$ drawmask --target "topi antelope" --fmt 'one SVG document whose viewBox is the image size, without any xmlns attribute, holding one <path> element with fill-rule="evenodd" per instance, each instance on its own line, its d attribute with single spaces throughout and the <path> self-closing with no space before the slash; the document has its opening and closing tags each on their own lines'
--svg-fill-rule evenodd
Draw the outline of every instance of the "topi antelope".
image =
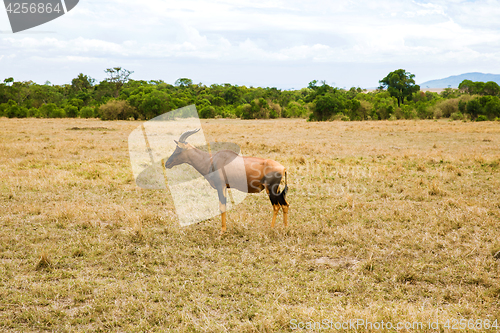
<svg viewBox="0 0 500 333">
<path fill-rule="evenodd" d="M 271 227 L 274 227 L 277 214 L 282 207 L 283 212 L 283 217 L 285 228 L 288 223 L 288 211 L 289 205 L 286 199 L 286 195 L 288 188 L 286 182 L 286 169 L 279 163 L 272 160 L 253 157 L 242 157 L 230 150 L 222 150 L 213 155 L 198 149 L 194 147 L 186 141 L 188 137 L 198 132 L 201 129 L 196 129 L 184 132 L 180 137 L 178 141 L 174 140 L 177 146 L 174 152 L 165 163 L 165 167 L 169 169 L 180 164 L 187 163 L 196 169 L 200 174 L 204 176 L 213 188 L 217 190 L 222 223 L 222 233 L 226 232 L 226 207 L 227 189 L 231 187 L 243 192 L 248 193 L 258 193 L 265 189 L 270 199 L 273 209 L 273 214 Z M 283 191 L 279 192 L 279 187 L 281 180 L 283 174 L 285 177 L 285 186 Z M 242 158 L 244 163 L 230 163 L 237 158 Z M 245 170 L 240 170 L 243 165 Z"/>
</svg>

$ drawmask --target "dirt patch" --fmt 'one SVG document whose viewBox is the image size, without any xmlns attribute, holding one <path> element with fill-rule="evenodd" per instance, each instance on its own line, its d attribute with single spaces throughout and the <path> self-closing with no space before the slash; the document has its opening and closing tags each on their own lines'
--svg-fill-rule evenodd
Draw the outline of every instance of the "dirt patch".
<svg viewBox="0 0 500 333">
<path fill-rule="evenodd" d="M 346 268 L 352 268 L 360 263 L 361 261 L 356 259 L 350 258 L 338 258 L 320 257 L 320 258 L 313 260 L 314 264 L 321 265 L 327 265 L 331 267 L 338 268 L 336 267 L 348 269 Z"/>
<path fill-rule="evenodd" d="M 99 131 L 113 131 L 116 129 L 112 129 L 104 127 L 73 127 L 71 128 L 67 128 L 67 130 L 82 130 Z"/>
</svg>

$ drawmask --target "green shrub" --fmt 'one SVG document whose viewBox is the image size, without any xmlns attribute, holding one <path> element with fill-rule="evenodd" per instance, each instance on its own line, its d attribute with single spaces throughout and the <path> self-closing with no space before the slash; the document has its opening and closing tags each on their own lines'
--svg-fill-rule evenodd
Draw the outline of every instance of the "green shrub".
<svg viewBox="0 0 500 333">
<path fill-rule="evenodd" d="M 417 112 L 417 117 L 421 119 L 432 119 L 433 115 L 433 113 L 431 109 L 427 106 L 424 104 L 419 104 L 417 107 L 416 114 Z"/>
<path fill-rule="evenodd" d="M 360 100 L 355 110 L 353 110 L 353 116 L 355 113 L 356 118 L 360 120 L 370 120 L 371 118 L 370 114 L 373 112 L 373 105 L 370 101 Z"/>
<path fill-rule="evenodd" d="M 300 102 L 292 101 L 288 103 L 288 105 L 283 109 L 282 114 L 282 116 L 288 118 L 303 118 L 307 116 L 308 112 L 307 108 L 299 103 Z"/>
<path fill-rule="evenodd" d="M 106 104 L 99 106 L 100 115 L 102 120 L 126 120 L 133 117 L 137 116 L 137 114 L 134 107 L 130 106 L 128 102 L 124 100 L 117 100 L 111 99 Z"/>
<path fill-rule="evenodd" d="M 346 111 L 346 107 L 347 101 L 345 96 L 339 93 L 329 93 L 319 97 L 315 100 L 316 102 L 315 107 L 313 110 L 314 118 L 319 121 L 323 121 L 331 119 L 336 115 L 340 113 L 344 113 Z"/>
<path fill-rule="evenodd" d="M 38 113 L 36 116 L 39 118 L 61 118 L 66 116 L 65 112 L 64 110 L 59 108 L 56 104 L 52 103 L 47 103 L 49 104 L 44 104 L 38 109 Z"/>
<path fill-rule="evenodd" d="M 453 120 L 459 120 L 463 119 L 463 114 L 460 112 L 455 112 L 450 115 L 450 118 Z"/>
<path fill-rule="evenodd" d="M 64 118 L 66 117 L 66 113 L 64 109 L 58 107 L 54 109 L 53 109 L 51 113 L 49 113 L 49 118 Z"/>
<path fill-rule="evenodd" d="M 65 109 L 64 109 L 67 116 L 73 118 L 77 117 L 78 113 L 78 107 L 77 107 L 73 105 L 69 104 L 67 105 L 66 105 Z"/>
<path fill-rule="evenodd" d="M 11 100 L 10 100 L 6 103 L 4 103 L 0 104 L 0 117 L 3 116 L 11 118 L 23 118 L 27 117 L 28 113 L 28 109 L 27 108 L 23 106 L 19 106 L 15 101 Z"/>
<path fill-rule="evenodd" d="M 20 108 L 19 106 L 18 112 L 16 116 L 18 118 L 26 118 L 28 114 L 28 108 L 27 108 L 23 106 L 21 106 Z"/>
<path fill-rule="evenodd" d="M 19 112 L 19 107 L 15 101 L 11 100 L 9 100 L 4 108 L 4 115 L 9 118 L 16 118 Z"/>
<path fill-rule="evenodd" d="M 38 109 L 33 107 L 32 106 L 29 110 L 28 108 L 27 114 L 26 116 L 31 118 L 32 117 L 36 117 L 37 113 L 38 113 Z"/>
<path fill-rule="evenodd" d="M 459 99 L 457 98 L 452 98 L 454 99 L 443 100 L 437 103 L 435 106 L 441 110 L 441 117 L 448 118 L 450 117 L 452 113 L 460 112 L 459 111 Z"/>
<path fill-rule="evenodd" d="M 415 119 L 418 117 L 417 112 L 417 111 L 410 106 L 408 105 L 401 105 L 401 107 L 399 110 L 396 114 L 401 116 L 397 118 L 411 119 Z"/>
<path fill-rule="evenodd" d="M 200 110 L 199 114 L 201 118 L 214 118 L 216 114 L 215 108 L 212 106 L 205 106 L 204 108 Z"/>
<path fill-rule="evenodd" d="M 488 121 L 488 117 L 484 115 L 479 115 L 476 120 L 477 121 Z"/>
<path fill-rule="evenodd" d="M 68 101 L 68 104 L 74 106 L 79 110 L 83 107 L 84 103 L 83 100 L 77 98 L 73 98 Z"/>
<path fill-rule="evenodd" d="M 94 108 L 87 106 L 85 107 L 84 107 L 80 110 L 79 115 L 80 118 L 93 118 L 96 116 L 95 113 Z"/>
<path fill-rule="evenodd" d="M 466 109 L 467 102 L 463 101 L 464 100 L 459 100 L 458 105 L 459 112 L 463 113 L 467 110 Z"/>
<path fill-rule="evenodd" d="M 478 99 L 473 99 L 468 102 L 466 106 L 467 111 L 471 116 L 472 119 L 476 118 L 481 112 L 482 114 L 483 109 Z"/>
<path fill-rule="evenodd" d="M 349 121 L 351 120 L 349 116 L 346 115 L 341 112 L 339 113 L 338 113 L 334 116 L 333 116 L 332 120 L 337 121 Z"/>
<path fill-rule="evenodd" d="M 433 114 L 433 118 L 435 119 L 439 119 L 443 116 L 443 112 L 442 112 L 441 108 L 435 106 L 432 108 Z"/>
<path fill-rule="evenodd" d="M 267 101 L 263 98 L 259 98 L 251 101 L 250 104 L 245 104 L 242 109 L 236 112 L 241 112 L 241 119 L 268 119 L 270 116 L 270 107 Z"/>
<path fill-rule="evenodd" d="M 269 117 L 274 119 L 280 117 L 282 112 L 281 106 L 279 104 L 271 102 L 268 103 L 269 107 Z"/>
<path fill-rule="evenodd" d="M 251 105 L 249 104 L 243 104 L 236 107 L 235 113 L 236 117 L 243 119 L 249 119 L 244 117 L 250 113 Z"/>
</svg>

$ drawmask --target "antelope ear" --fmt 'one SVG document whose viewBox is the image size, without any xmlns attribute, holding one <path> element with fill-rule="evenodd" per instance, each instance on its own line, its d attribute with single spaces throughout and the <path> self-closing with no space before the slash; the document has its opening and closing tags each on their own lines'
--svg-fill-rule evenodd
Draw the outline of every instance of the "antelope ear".
<svg viewBox="0 0 500 333">
<path fill-rule="evenodd" d="M 179 143 L 179 142 L 175 140 L 174 141 L 176 144 L 177 146 Z"/>
</svg>

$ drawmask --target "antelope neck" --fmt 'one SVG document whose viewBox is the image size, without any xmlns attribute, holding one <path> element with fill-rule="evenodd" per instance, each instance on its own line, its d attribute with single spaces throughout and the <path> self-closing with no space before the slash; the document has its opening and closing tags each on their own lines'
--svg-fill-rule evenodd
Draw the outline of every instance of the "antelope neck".
<svg viewBox="0 0 500 333">
<path fill-rule="evenodd" d="M 196 169 L 200 174 L 204 176 L 208 175 L 211 171 L 212 167 L 212 158 L 210 154 L 206 152 L 204 152 L 196 148 L 191 148 L 190 151 L 189 157 L 189 161 L 188 163 Z"/>
</svg>

